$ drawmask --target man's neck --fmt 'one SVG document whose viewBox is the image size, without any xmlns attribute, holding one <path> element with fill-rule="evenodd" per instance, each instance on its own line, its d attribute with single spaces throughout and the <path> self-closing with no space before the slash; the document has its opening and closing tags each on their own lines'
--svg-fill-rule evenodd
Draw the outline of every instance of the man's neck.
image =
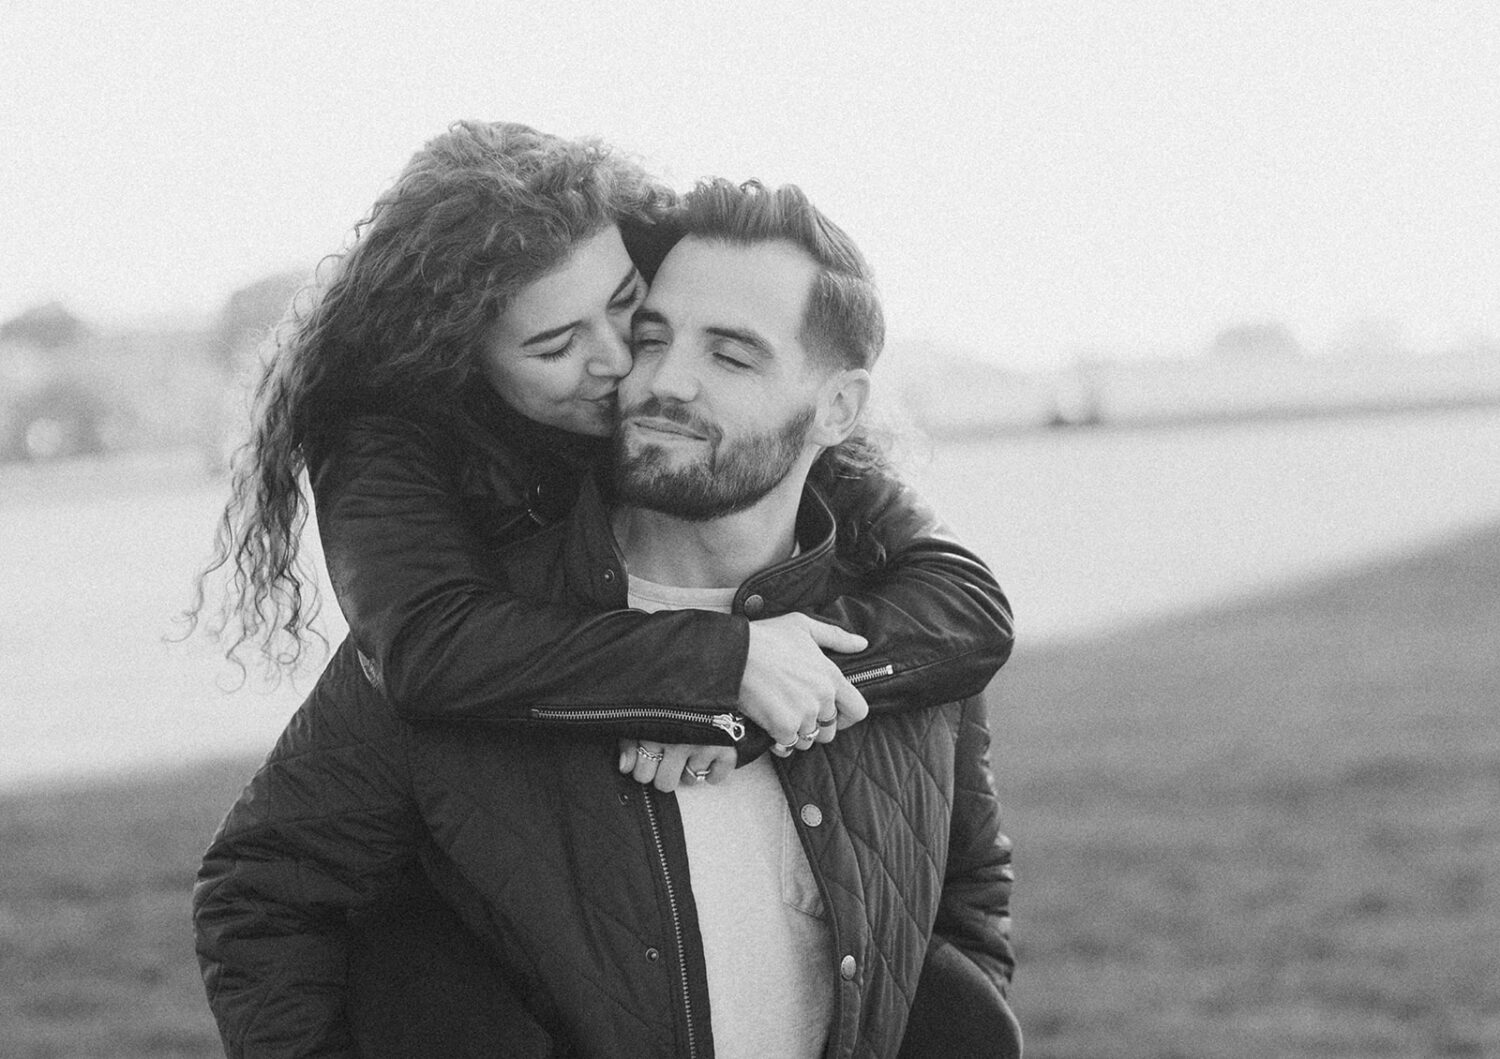
<svg viewBox="0 0 1500 1059">
<path fill-rule="evenodd" d="M 611 514 L 612 527 L 630 574 L 660 584 L 683 588 L 736 588 L 752 575 L 792 556 L 795 546 L 795 521 L 801 498 L 801 479 L 786 481 L 748 509 L 710 521 L 690 521 L 644 508 L 620 507 Z"/>
</svg>

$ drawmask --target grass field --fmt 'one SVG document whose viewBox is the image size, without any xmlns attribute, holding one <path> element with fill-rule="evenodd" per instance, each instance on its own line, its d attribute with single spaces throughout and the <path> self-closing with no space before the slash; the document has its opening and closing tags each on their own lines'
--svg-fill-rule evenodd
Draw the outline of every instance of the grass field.
<svg viewBox="0 0 1500 1059">
<path fill-rule="evenodd" d="M 1500 1056 L 1500 870 L 1500 526 L 1420 556 L 1320 582 L 1292 593 L 1042 650 L 1021 649 L 996 685 L 997 769 L 1018 853 L 1017 925 L 1023 962 L 1015 993 L 1032 1057 Z M 191 952 L 186 896 L 201 846 L 254 763 L 238 760 L 128 783 L 0 800 L 0 1056 L 165 1056 L 218 1055 Z"/>
</svg>

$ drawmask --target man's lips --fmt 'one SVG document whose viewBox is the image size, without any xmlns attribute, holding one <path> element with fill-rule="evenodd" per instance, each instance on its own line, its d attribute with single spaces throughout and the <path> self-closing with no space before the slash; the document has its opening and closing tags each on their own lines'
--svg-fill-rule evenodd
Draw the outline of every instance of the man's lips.
<svg viewBox="0 0 1500 1059">
<path fill-rule="evenodd" d="M 692 440 L 707 440 L 705 436 L 689 427 L 671 420 L 657 417 L 632 417 L 626 421 L 626 425 L 636 428 L 649 434 L 665 435 Z"/>
</svg>

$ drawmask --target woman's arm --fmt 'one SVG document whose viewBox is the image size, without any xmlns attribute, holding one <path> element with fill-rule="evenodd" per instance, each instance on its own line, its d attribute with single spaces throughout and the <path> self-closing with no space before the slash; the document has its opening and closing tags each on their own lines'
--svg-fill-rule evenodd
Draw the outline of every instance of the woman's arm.
<svg viewBox="0 0 1500 1059">
<path fill-rule="evenodd" d="M 810 611 L 812 616 L 865 635 L 870 644 L 864 652 L 837 657 L 838 665 L 864 695 L 872 711 L 939 705 L 981 693 L 1010 655 L 1015 635 L 1009 602 L 985 563 L 962 545 L 912 489 L 890 473 L 877 470 L 855 477 L 825 479 L 821 486 L 838 522 L 839 554 L 859 575 L 855 588 Z"/>
<path fill-rule="evenodd" d="M 746 618 L 697 610 L 648 615 L 622 607 L 601 613 L 520 596 L 503 577 L 496 554 L 505 541 L 523 539 L 539 527 L 527 514 L 532 472 L 518 457 L 501 452 L 487 465 L 493 480 L 478 494 L 461 495 L 456 469 L 461 458 L 446 435 L 395 417 L 371 416 L 358 420 L 341 445 L 310 463 L 320 534 L 332 583 L 371 680 L 406 719 L 533 723 L 538 706 L 587 723 L 590 710 L 619 707 L 682 712 L 699 723 L 685 726 L 625 720 L 602 726 L 606 732 L 674 740 L 733 741 L 717 719 L 741 713 L 774 732 L 792 733 L 842 696 L 856 695 L 818 643 L 853 651 L 865 642 L 837 628 L 817 629 L 796 616 L 759 624 L 753 637 Z"/>
</svg>

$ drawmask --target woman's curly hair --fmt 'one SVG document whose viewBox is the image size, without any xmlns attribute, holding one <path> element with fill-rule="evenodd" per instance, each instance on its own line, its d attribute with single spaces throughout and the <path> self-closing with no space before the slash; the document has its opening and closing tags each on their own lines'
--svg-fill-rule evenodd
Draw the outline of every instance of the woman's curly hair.
<svg viewBox="0 0 1500 1059">
<path fill-rule="evenodd" d="M 354 415 L 379 407 L 421 417 L 449 417 L 463 390 L 479 378 L 477 353 L 489 330 L 518 291 L 562 264 L 576 243 L 617 224 L 633 252 L 651 254 L 652 234 L 675 197 L 637 164 L 594 141 L 564 139 L 519 124 L 460 121 L 422 147 L 355 229 L 351 247 L 319 267 L 328 279 L 301 292 L 276 330 L 273 352 L 256 387 L 250 436 L 233 460 L 231 495 L 218 524 L 213 557 L 197 581 L 193 605 L 185 614 L 190 634 L 204 609 L 207 578 L 224 568 L 230 576 L 224 599 L 206 627 L 236 663 L 242 645 L 255 643 L 269 671 L 296 666 L 318 606 L 316 580 L 299 560 L 299 544 L 310 506 L 299 484 L 311 447 L 334 439 Z"/>
</svg>

